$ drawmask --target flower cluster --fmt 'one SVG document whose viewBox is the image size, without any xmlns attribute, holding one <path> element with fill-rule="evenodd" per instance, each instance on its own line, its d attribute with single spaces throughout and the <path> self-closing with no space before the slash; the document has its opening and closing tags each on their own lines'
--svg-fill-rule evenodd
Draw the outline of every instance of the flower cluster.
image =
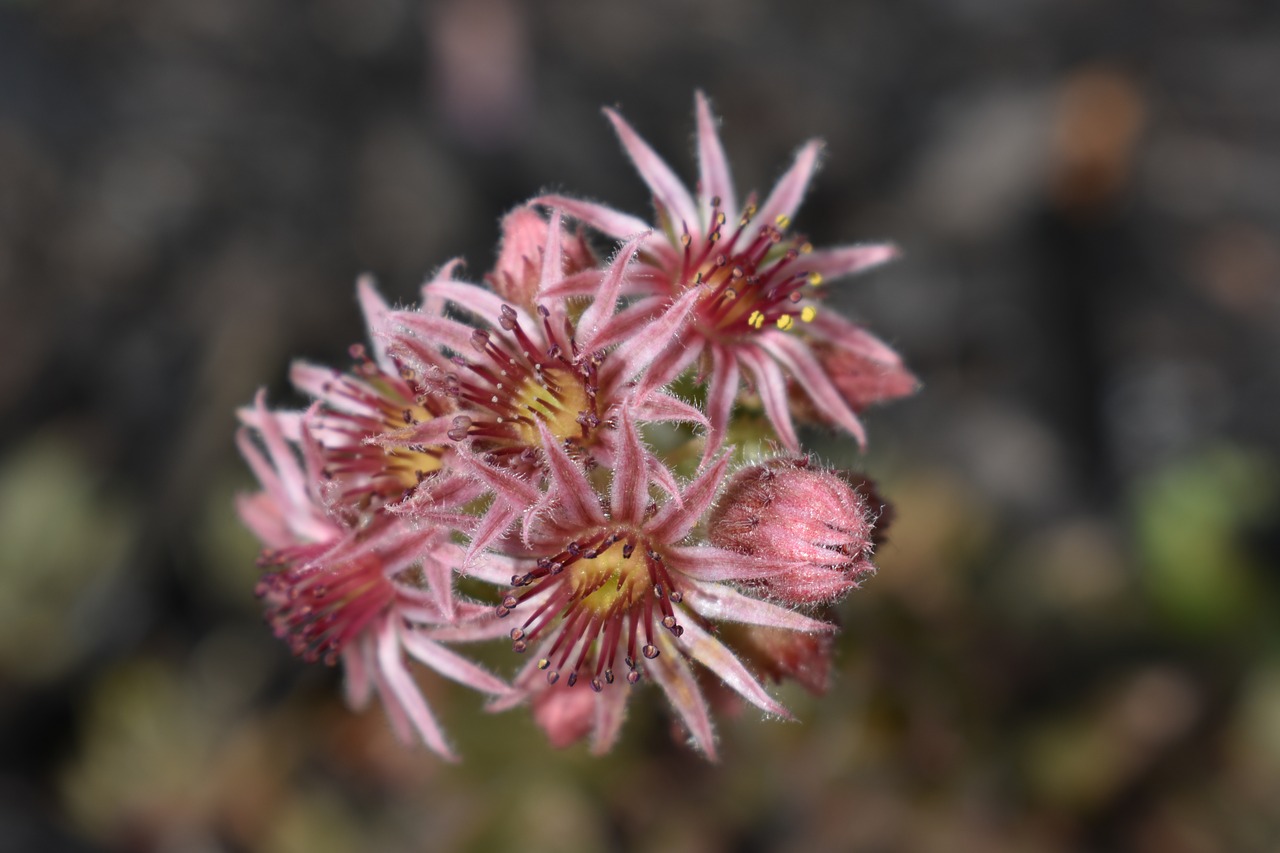
<svg viewBox="0 0 1280 853">
<path fill-rule="evenodd" d="M 482 284 L 462 281 L 453 262 L 424 284 L 418 308 L 393 311 L 365 279 L 357 287 L 372 346 L 354 346 L 348 371 L 297 363 L 290 378 L 314 402 L 304 411 L 270 411 L 262 396 L 242 412 L 239 445 L 263 490 L 240 499 L 240 516 L 265 546 L 258 592 L 275 633 L 304 659 L 342 664 L 352 705 L 378 695 L 398 735 L 453 757 L 419 686 L 411 662 L 490 695 L 493 712 L 527 704 L 554 745 L 589 737 L 595 752 L 606 752 L 618 737 L 629 696 L 642 682 L 657 682 L 696 749 L 716 757 L 708 699 L 735 696 L 774 716 L 789 716 L 761 682 L 791 679 L 815 693 L 825 689 L 833 631 L 828 607 L 873 572 L 872 553 L 884 526 L 885 508 L 865 479 L 819 467 L 802 453 L 795 423 L 806 420 L 865 439 L 859 415 L 868 405 L 911 393 L 917 383 L 888 345 L 823 306 L 823 285 L 893 258 L 893 246 L 868 244 L 816 250 L 790 226 L 817 163 L 819 144 L 809 142 L 765 200 L 738 200 L 708 102 L 696 100 L 699 178 L 693 193 L 617 113 L 605 111 L 654 199 L 655 224 L 599 204 L 560 195 L 542 195 L 506 216 L 497 262 Z M 504 638 L 522 665 L 505 681 L 457 651 L 456 646 Z M 616 244 L 600 259 L 584 229 Z"/>
</svg>

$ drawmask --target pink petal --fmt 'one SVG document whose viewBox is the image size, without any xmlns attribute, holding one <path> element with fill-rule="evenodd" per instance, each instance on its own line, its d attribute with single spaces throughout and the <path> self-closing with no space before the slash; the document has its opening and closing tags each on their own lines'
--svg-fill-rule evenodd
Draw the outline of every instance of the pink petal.
<svg viewBox="0 0 1280 853">
<path fill-rule="evenodd" d="M 684 492 L 682 503 L 667 502 L 648 526 L 652 536 L 657 542 L 676 543 L 685 537 L 710 506 L 723 480 L 729 461 L 728 456 L 724 456 L 704 470 Z"/>
<path fill-rule="evenodd" d="M 543 291 L 548 286 L 564 277 L 564 259 L 562 244 L 561 211 L 557 209 L 553 209 L 549 218 L 547 235 L 543 252 L 543 261 L 540 273 L 539 292 Z"/>
<path fill-rule="evenodd" d="M 631 524 L 638 524 L 642 521 L 645 508 L 648 502 L 648 471 L 646 463 L 646 453 L 627 407 L 623 407 L 621 411 L 618 448 L 613 467 L 610 500 L 613 520 Z"/>
<path fill-rule="evenodd" d="M 718 760 L 715 748 L 715 739 L 705 699 L 698 688 L 695 678 L 684 658 L 669 642 L 664 642 L 664 653 L 659 658 L 646 662 L 645 671 L 657 681 L 689 731 L 695 746 L 699 749 L 712 761 Z"/>
<path fill-rule="evenodd" d="M 778 573 L 779 568 L 773 563 L 734 551 L 708 545 L 692 546 L 670 546 L 667 550 L 670 565 L 683 574 L 700 581 L 739 581 L 766 578 Z"/>
<path fill-rule="evenodd" d="M 367 407 L 353 401 L 346 395 L 333 393 L 334 382 L 343 378 L 342 373 L 334 369 L 301 361 L 295 361 L 290 366 L 289 379 L 295 388 L 313 398 L 322 400 L 333 409 L 350 414 L 367 414 Z"/>
<path fill-rule="evenodd" d="M 885 243 L 847 246 L 819 249 L 800 257 L 794 262 L 795 268 L 811 273 L 818 273 L 825 280 L 831 281 L 846 277 L 888 262 L 898 257 L 900 253 L 898 247 L 893 244 Z"/>
<path fill-rule="evenodd" d="M 604 109 L 605 113 L 614 126 L 615 131 L 640 175 L 652 192 L 656 200 L 675 220 L 670 224 L 677 235 L 682 231 L 682 225 L 686 224 L 691 231 L 698 228 L 699 223 L 696 206 L 687 189 L 670 168 L 618 113 L 610 109 Z"/>
<path fill-rule="evenodd" d="M 646 463 L 651 481 L 659 486 L 670 498 L 671 502 L 678 504 L 683 504 L 683 497 L 680 492 L 680 486 L 671 470 L 652 452 L 646 454 Z"/>
<path fill-rule="evenodd" d="M 709 426 L 709 433 L 704 453 L 705 459 L 715 455 L 724 440 L 735 400 L 739 391 L 740 373 L 737 360 L 721 346 L 712 346 L 712 374 L 707 393 L 707 402 Z"/>
<path fill-rule="evenodd" d="M 675 340 L 664 350 L 660 351 L 648 364 L 646 372 L 642 380 L 638 382 L 634 393 L 635 399 L 643 399 L 655 391 L 676 379 L 698 358 L 702 350 L 703 340 L 699 338 L 685 343 Z"/>
<path fill-rule="evenodd" d="M 457 757 L 447 746 L 440 728 L 413 680 L 403 665 L 400 648 L 395 632 L 387 628 L 380 632 L 377 641 L 377 674 L 383 687 L 384 705 L 402 737 L 406 734 L 404 722 L 410 723 L 428 747 L 446 760 L 457 761 Z"/>
<path fill-rule="evenodd" d="M 594 295 L 599 288 L 602 275 L 600 270 L 593 268 L 579 271 L 561 279 L 538 291 L 535 298 L 542 299 L 562 299 L 576 297 L 586 297 Z"/>
<path fill-rule="evenodd" d="M 758 211 L 757 220 L 763 225 L 774 225 L 780 217 L 791 218 L 799 207 L 816 166 L 822 143 L 814 139 L 804 145 L 797 153 L 794 163 L 778 182 L 770 195 Z"/>
<path fill-rule="evenodd" d="M 493 328 L 501 328 L 501 320 L 504 306 L 512 309 L 515 313 L 518 321 L 526 331 L 541 329 L 541 324 L 535 324 L 530 316 L 519 306 L 512 306 L 499 295 L 487 289 L 457 281 L 442 281 L 428 286 L 433 295 L 441 297 L 453 303 L 463 310 L 481 318 Z"/>
<path fill-rule="evenodd" d="M 459 449 L 458 456 L 459 461 L 466 465 L 466 469 L 475 476 L 503 502 L 518 508 L 532 507 L 543 495 L 537 485 L 503 468 L 494 467 L 477 458 L 469 452 Z"/>
<path fill-rule="evenodd" d="M 498 695 L 504 694 L 510 690 L 508 685 L 468 659 L 410 629 L 401 630 L 401 642 L 408 653 L 431 669 L 456 682 L 480 691 Z"/>
<path fill-rule="evenodd" d="M 764 406 L 765 412 L 784 446 L 793 452 L 799 453 L 799 442 L 795 432 L 787 398 L 786 381 L 778 365 L 758 349 L 742 347 L 739 352 L 739 358 L 746 363 L 753 375 L 756 387 Z"/>
<path fill-rule="evenodd" d="M 766 712 L 788 719 L 792 719 L 790 712 L 771 697 L 730 650 L 699 627 L 695 621 L 689 620 L 684 624 L 685 632 L 681 639 L 682 644 L 687 647 L 692 657 L 713 672 L 717 677 L 747 700 Z"/>
<path fill-rule="evenodd" d="M 760 345 L 786 366 L 823 415 L 853 435 L 861 447 L 865 447 L 866 437 L 863 426 L 832 382 L 807 345 L 786 333 L 769 331 L 760 335 Z"/>
<path fill-rule="evenodd" d="M 626 276 L 627 267 L 645 236 L 641 235 L 631 239 L 619 251 L 607 269 L 602 282 L 600 290 L 591 304 L 582 315 L 577 324 L 579 343 L 585 352 L 596 348 L 595 340 L 609 320 L 614 316 L 623 281 Z"/>
<path fill-rule="evenodd" d="M 397 368 L 387 356 L 385 342 L 385 321 L 390 309 L 376 289 L 372 275 L 365 274 L 359 277 L 357 283 L 357 298 L 364 316 L 369 337 L 376 362 L 386 372 L 392 375 L 396 374 Z"/>
<path fill-rule="evenodd" d="M 695 358 L 700 350 L 698 342 L 687 348 L 680 344 L 678 335 L 687 317 L 701 294 L 698 289 L 691 289 L 635 335 L 618 346 L 606 362 L 601 382 L 603 390 L 610 391 L 648 369 L 653 377 L 652 382 L 647 378 L 642 391 L 637 391 L 637 398 L 642 398 L 649 392 L 664 385 Z M 667 348 L 678 351 L 664 359 L 660 370 L 654 371 L 655 363 Z"/>
<path fill-rule="evenodd" d="M 732 218 L 737 212 L 736 199 L 728 162 L 716 127 L 717 123 L 705 94 L 699 90 L 695 95 L 696 107 L 700 180 L 699 199 L 705 206 L 706 221 L 710 221 L 711 213 L 710 200 L 719 196 L 720 202 L 719 209 Z"/>
<path fill-rule="evenodd" d="M 636 420 L 643 422 L 679 422 L 694 423 L 708 428 L 708 419 L 696 406 L 686 403 L 671 395 L 660 391 L 655 391 L 635 403 Z"/>
<path fill-rule="evenodd" d="M 287 443 L 282 433 L 278 422 L 266 408 L 266 389 L 260 389 L 255 397 L 255 408 L 258 414 L 257 426 L 272 463 L 278 475 L 278 482 L 281 490 L 288 498 L 289 503 L 296 508 L 310 505 L 306 479 L 295 453 Z"/>
<path fill-rule="evenodd" d="M 359 642 L 350 645 L 342 650 L 341 655 L 344 677 L 344 692 L 348 706 L 355 710 L 361 710 L 367 707 L 372 695 L 373 685 L 368 658 L 369 643 Z"/>
<path fill-rule="evenodd" d="M 497 539 L 503 536 L 521 514 L 521 510 L 506 500 L 496 499 L 486 512 L 473 532 L 464 560 L 463 569 L 464 573 L 468 573 L 475 560 Z"/>
<path fill-rule="evenodd" d="M 665 296 L 646 297 L 610 317 L 606 325 L 592 342 L 592 349 L 604 350 L 631 338 L 661 313 L 662 306 L 668 303 Z"/>
<path fill-rule="evenodd" d="M 396 311 L 389 316 L 389 325 L 395 327 L 416 344 L 433 350 L 442 345 L 459 354 L 472 352 L 471 335 L 474 330 L 470 327 L 450 319 L 420 311 Z"/>
<path fill-rule="evenodd" d="M 366 438 L 365 443 L 389 448 L 413 445 L 431 445 L 447 447 L 453 443 L 448 434 L 452 428 L 452 419 L 448 417 L 435 417 L 412 426 Z"/>
<path fill-rule="evenodd" d="M 600 204 L 555 194 L 536 197 L 530 203 L 560 209 L 585 224 L 609 236 L 622 239 L 651 230 L 651 225 L 643 220 Z"/>
<path fill-rule="evenodd" d="M 608 753 L 616 742 L 625 718 L 626 704 L 631 691 L 619 685 L 613 685 L 611 689 L 606 689 L 596 697 L 594 728 L 591 747 L 591 753 L 598 756 Z"/>
<path fill-rule="evenodd" d="M 425 313 L 438 315 L 442 313 L 443 304 L 441 299 L 431 294 L 430 288 L 440 282 L 453 280 L 454 273 L 465 266 L 465 262 L 460 258 L 454 258 L 447 262 L 432 274 L 431 278 L 422 285 L 422 303 L 420 310 Z"/>
<path fill-rule="evenodd" d="M 809 328 L 820 338 L 839 348 L 886 366 L 902 367 L 901 359 L 897 352 L 869 332 L 863 327 L 849 321 L 833 311 L 819 311 Z"/>
<path fill-rule="evenodd" d="M 562 447 L 560 441 L 551 434 L 543 421 L 539 420 L 538 424 L 544 456 L 553 485 L 552 491 L 559 504 L 559 511 L 565 515 L 556 520 L 570 527 L 583 527 L 605 524 L 605 518 L 601 510 L 598 497 L 581 466 L 569 457 Z"/>
<path fill-rule="evenodd" d="M 728 621 L 779 628 L 806 633 L 832 633 L 837 629 L 834 625 L 814 619 L 789 609 L 742 594 L 721 583 L 706 583 L 690 579 L 685 588 L 685 599 L 690 607 L 711 621 Z"/>
</svg>

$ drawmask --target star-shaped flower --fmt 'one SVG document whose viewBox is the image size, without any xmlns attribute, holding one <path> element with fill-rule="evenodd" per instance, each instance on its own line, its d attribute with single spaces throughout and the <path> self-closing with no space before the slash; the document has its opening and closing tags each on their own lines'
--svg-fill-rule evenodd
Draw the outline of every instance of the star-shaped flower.
<svg viewBox="0 0 1280 853">
<path fill-rule="evenodd" d="M 917 383 L 892 350 L 863 329 L 823 309 L 820 286 L 888 261 L 898 254 L 891 244 L 868 244 L 816 249 L 789 228 L 817 164 L 821 143 L 811 140 L 800 149 L 794 162 L 761 205 L 751 194 L 740 208 L 728 164 L 707 99 L 700 92 L 696 99 L 699 175 L 696 192 L 690 192 L 658 154 L 614 110 L 605 111 L 633 163 L 653 194 L 657 226 L 600 204 L 558 195 L 541 196 L 534 202 L 559 208 L 610 237 L 626 238 L 646 231 L 630 290 L 640 297 L 638 304 L 660 316 L 665 306 L 691 292 L 700 294 L 684 328 L 656 358 L 640 387 L 660 387 L 694 363 L 708 380 L 707 404 L 712 436 L 709 451 L 722 441 L 743 375 L 751 381 L 780 440 L 792 452 L 800 448 L 787 395 L 789 382 L 804 390 L 819 419 L 843 428 L 865 444 L 864 431 L 856 412 L 869 403 L 911 393 Z M 580 276 L 564 282 L 563 293 L 591 293 L 591 280 Z"/>
</svg>

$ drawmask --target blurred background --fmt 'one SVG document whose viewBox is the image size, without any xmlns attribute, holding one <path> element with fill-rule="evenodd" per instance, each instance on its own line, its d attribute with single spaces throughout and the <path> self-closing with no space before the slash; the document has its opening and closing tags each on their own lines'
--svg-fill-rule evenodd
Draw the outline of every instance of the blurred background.
<svg viewBox="0 0 1280 853">
<path fill-rule="evenodd" d="M 639 3 L 182 0 L 0 0 L 0 851 L 665 851 L 1259 851 L 1280 849 L 1280 98 L 1280 5 L 1239 0 L 1120 4 L 1094 0 L 919 0 L 775 5 L 756 0 Z M 649 201 L 598 110 L 615 104 L 681 173 L 693 178 L 692 92 L 700 86 L 714 99 L 739 187 L 767 190 L 803 139 L 825 137 L 827 160 L 795 224 L 817 243 L 894 238 L 905 260 L 839 286 L 838 304 L 895 345 L 925 382 L 921 395 L 869 413 L 870 452 L 812 433 L 823 459 L 869 471 L 898 508 L 878 576 L 844 604 L 834 685 L 821 700 L 783 688 L 800 724 L 722 717 L 719 768 L 674 743 L 656 690 L 635 704 L 620 747 L 605 760 L 549 747 L 526 713 L 482 716 L 478 697 L 428 679 L 424 685 L 466 761 L 453 767 L 393 741 L 380 710 L 347 712 L 335 670 L 298 664 L 270 636 L 253 597 L 255 545 L 233 517 L 232 496 L 253 486 L 233 447 L 234 409 L 265 385 L 276 403 L 297 404 L 284 379 L 295 355 L 342 366 L 363 332 L 353 296 L 355 275 L 371 270 L 390 299 L 408 302 L 428 272 L 459 254 L 477 277 L 493 263 L 500 214 L 543 189 L 566 190 L 647 215 Z"/>
</svg>

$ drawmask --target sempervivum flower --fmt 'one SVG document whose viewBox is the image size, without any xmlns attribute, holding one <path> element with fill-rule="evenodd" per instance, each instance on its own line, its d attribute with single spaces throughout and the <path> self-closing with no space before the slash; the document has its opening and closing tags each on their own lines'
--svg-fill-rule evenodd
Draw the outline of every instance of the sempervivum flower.
<svg viewBox="0 0 1280 853">
<path fill-rule="evenodd" d="M 794 606 L 830 602 L 846 594 L 876 570 L 871 560 L 875 545 L 876 510 L 865 497 L 837 473 L 811 467 L 807 457 L 781 457 L 742 469 L 730 479 L 721 501 L 712 514 L 708 526 L 710 540 L 718 546 L 767 560 L 781 569 L 770 577 L 755 582 L 770 596 Z"/>
<path fill-rule="evenodd" d="M 671 169 L 616 112 L 605 110 L 632 161 L 653 194 L 658 228 L 642 243 L 634 287 L 652 300 L 638 303 L 656 308 L 692 291 L 700 294 L 683 334 L 660 354 L 644 381 L 658 386 L 700 360 L 702 374 L 709 376 L 708 414 L 712 429 L 711 447 L 722 441 L 742 375 L 751 378 L 778 437 L 793 452 L 799 447 L 787 398 L 788 378 L 803 388 L 820 418 L 844 429 L 866 443 L 856 410 L 872 401 L 864 391 L 874 388 L 877 401 L 909 393 L 917 384 L 895 353 L 860 327 L 841 320 L 822 318 L 820 285 L 891 260 L 898 251 L 889 244 L 854 245 L 816 250 L 789 227 L 818 161 L 821 144 L 813 140 L 801 148 L 794 163 L 761 205 L 751 195 L 740 208 L 709 104 L 700 92 L 697 97 L 699 176 L 696 193 L 690 193 Z M 595 203 L 550 194 L 535 201 L 557 207 L 606 234 L 623 238 L 651 228 L 640 219 Z M 847 394 L 848 375 L 881 377 L 879 383 L 861 383 L 857 400 Z M 822 351 L 840 352 L 840 359 L 821 358 Z M 577 280 L 578 292 L 588 292 L 589 283 Z"/>
<path fill-rule="evenodd" d="M 388 353 L 378 333 L 389 310 L 367 277 L 358 282 L 357 291 L 373 344 L 372 358 L 361 344 L 350 348 L 357 367 L 349 374 L 299 361 L 292 366 L 291 379 L 296 388 L 313 397 L 318 403 L 305 415 L 306 427 L 316 441 L 320 475 L 327 484 L 324 493 L 328 503 L 361 512 L 373 506 L 394 503 L 442 470 L 446 446 L 399 439 L 416 434 L 420 426 L 451 413 L 450 400 L 426 395 L 418 377 Z"/>
<path fill-rule="evenodd" d="M 730 649 L 717 638 L 713 622 L 744 623 L 809 634 L 829 632 L 831 625 L 749 596 L 728 585 L 766 581 L 778 571 L 772 565 L 739 552 L 685 542 L 711 504 L 726 471 L 727 458 L 709 463 L 695 480 L 660 506 L 649 502 L 655 475 L 628 409 L 619 418 L 617 455 L 607 496 L 598 495 L 585 469 L 548 436 L 544 446 L 550 481 L 548 500 L 526 536 L 531 557 L 513 577 L 496 615 L 510 623 L 513 649 L 532 658 L 514 682 L 525 691 L 492 703 L 498 710 L 531 698 L 537 718 L 557 744 L 592 731 L 595 752 L 609 750 L 621 725 L 628 688 L 646 677 L 659 683 L 699 749 L 714 759 L 714 739 L 706 703 L 688 661 L 695 661 L 750 703 L 773 715 L 788 716 Z M 592 692 L 592 703 L 563 691 Z M 486 577 L 501 582 L 492 570 Z"/>
<path fill-rule="evenodd" d="M 624 407 L 641 421 L 677 420 L 707 423 L 699 410 L 654 387 L 638 396 L 634 382 L 680 326 L 697 295 L 686 295 L 657 320 L 629 311 L 618 311 L 619 295 L 638 241 L 623 246 L 604 272 L 598 296 L 579 316 L 571 312 L 564 298 L 536 298 L 534 316 L 485 289 L 451 278 L 452 266 L 424 286 L 420 310 L 391 312 L 385 319 L 397 358 L 415 375 L 424 376 L 429 394 L 448 401 L 453 417 L 424 422 L 393 440 L 416 446 L 444 443 L 456 445 L 455 463 L 499 495 L 472 537 L 472 553 L 477 553 L 543 497 L 540 488 L 548 442 L 590 465 L 612 463 L 617 415 Z M 546 224 L 540 292 L 563 278 L 564 263 L 558 214 Z M 446 305 L 463 310 L 478 320 L 474 326 L 445 314 Z M 663 482 L 670 491 L 675 481 L 667 477 Z"/>
<path fill-rule="evenodd" d="M 409 525 L 379 509 L 359 514 L 346 505 L 336 506 L 326 498 L 322 448 L 300 414 L 268 412 L 260 392 L 255 407 L 241 414 L 248 427 L 236 437 L 241 451 L 263 486 L 263 491 L 238 500 L 240 517 L 266 546 L 260 563 L 266 571 L 257 588 L 275 633 L 303 660 L 343 664 L 349 703 L 360 708 L 377 692 L 398 735 L 407 742 L 416 736 L 442 757 L 454 758 L 437 723 L 406 666 L 405 655 L 451 679 L 488 693 L 501 694 L 509 689 L 503 682 L 433 639 L 431 628 L 476 617 L 477 605 L 453 602 L 449 586 L 452 569 L 461 562 L 462 549 L 450 541 L 450 518 L 443 514 L 433 523 Z M 250 433 L 260 436 L 261 449 Z"/>
</svg>

